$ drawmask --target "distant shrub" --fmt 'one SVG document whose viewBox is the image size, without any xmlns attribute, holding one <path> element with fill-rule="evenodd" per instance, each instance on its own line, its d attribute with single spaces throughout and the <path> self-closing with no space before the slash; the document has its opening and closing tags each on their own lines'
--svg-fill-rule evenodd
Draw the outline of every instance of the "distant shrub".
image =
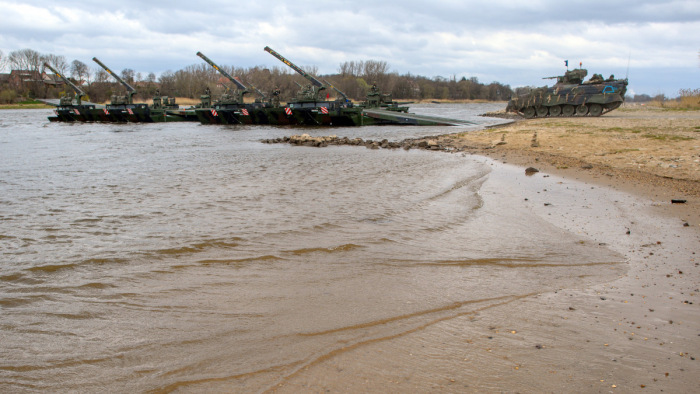
<svg viewBox="0 0 700 394">
<path fill-rule="evenodd" d="M 695 89 L 683 89 L 679 90 L 679 98 L 671 100 L 656 101 L 652 104 L 654 104 L 660 107 L 665 108 L 676 110 L 700 110 L 700 87 Z"/>
<path fill-rule="evenodd" d="M 13 90 L 2 90 L 4 91 L 0 91 L 0 104 L 14 104 L 17 98 L 17 93 Z"/>
</svg>

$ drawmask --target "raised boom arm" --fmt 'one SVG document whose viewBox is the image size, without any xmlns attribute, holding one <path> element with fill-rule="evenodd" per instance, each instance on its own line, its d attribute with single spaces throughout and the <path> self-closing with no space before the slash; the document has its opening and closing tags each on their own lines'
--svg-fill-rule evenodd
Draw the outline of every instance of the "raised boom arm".
<svg viewBox="0 0 700 394">
<path fill-rule="evenodd" d="M 247 91 L 247 87 L 244 85 L 239 81 L 233 77 L 224 70 L 222 69 L 207 57 L 203 54 L 201 52 L 197 52 L 197 55 L 203 59 L 203 60 L 209 64 L 225 77 L 234 83 L 239 89 Z"/>
<path fill-rule="evenodd" d="M 266 100 L 267 98 L 267 96 L 261 91 L 256 87 L 249 82 L 248 83 L 252 89 L 253 88 L 262 98 L 262 100 Z"/>
<path fill-rule="evenodd" d="M 320 88 L 324 88 L 324 85 L 317 79 L 311 75 L 307 73 L 299 67 L 294 64 L 275 51 L 270 48 L 267 46 L 263 49 L 277 58 L 291 68 L 297 72 L 310 81 L 316 86 Z"/>
<path fill-rule="evenodd" d="M 94 56 L 92 60 L 96 62 L 119 82 L 126 87 L 127 91 L 128 91 L 130 96 L 132 96 L 136 94 L 136 90 L 130 85 L 124 81 L 117 75 L 105 65 L 95 57 Z"/>
<path fill-rule="evenodd" d="M 77 94 L 78 105 L 79 103 L 80 105 L 81 98 L 87 95 L 86 94 L 86 93 L 60 73 L 57 70 L 47 63 L 44 63 L 45 66 L 51 70 L 54 74 L 59 76 L 63 81 L 74 89 Z"/>
<path fill-rule="evenodd" d="M 346 94 L 324 79 L 323 82 L 324 82 L 333 89 L 339 94 L 346 100 L 348 100 L 348 98 Z"/>
</svg>

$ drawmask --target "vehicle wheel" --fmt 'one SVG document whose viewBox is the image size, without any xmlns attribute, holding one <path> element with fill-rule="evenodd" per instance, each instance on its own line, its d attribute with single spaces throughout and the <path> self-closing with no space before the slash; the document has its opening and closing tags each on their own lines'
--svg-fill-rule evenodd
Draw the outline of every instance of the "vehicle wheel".
<svg viewBox="0 0 700 394">
<path fill-rule="evenodd" d="M 546 117 L 548 114 L 548 108 L 544 106 L 540 106 L 536 108 L 536 112 L 538 117 Z"/>
<path fill-rule="evenodd" d="M 589 109 L 590 113 L 591 116 L 595 116 L 596 117 L 601 115 L 603 109 L 601 105 L 597 104 L 591 104 Z"/>
<path fill-rule="evenodd" d="M 582 104 L 576 107 L 576 115 L 579 116 L 585 116 L 588 112 L 588 108 L 586 104 Z"/>
<path fill-rule="evenodd" d="M 561 113 L 561 107 L 557 105 L 553 106 L 552 105 L 549 109 L 549 112 L 550 116 L 555 117 L 560 115 Z"/>
<path fill-rule="evenodd" d="M 574 115 L 575 111 L 575 107 L 572 105 L 564 105 L 562 109 L 562 115 L 566 117 L 570 117 Z"/>
<path fill-rule="evenodd" d="M 534 118 L 536 113 L 536 111 L 534 107 L 527 107 L 523 112 L 524 117 L 528 119 Z"/>
</svg>

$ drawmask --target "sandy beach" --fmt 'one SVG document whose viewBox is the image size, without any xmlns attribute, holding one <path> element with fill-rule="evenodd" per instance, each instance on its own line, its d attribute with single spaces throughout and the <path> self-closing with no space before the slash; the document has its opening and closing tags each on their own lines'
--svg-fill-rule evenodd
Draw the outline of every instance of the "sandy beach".
<svg viewBox="0 0 700 394">
<path fill-rule="evenodd" d="M 700 252 L 700 142 L 700 111 L 667 111 L 652 109 L 624 108 L 598 118 L 577 118 L 518 121 L 508 126 L 475 132 L 450 134 L 430 140 L 453 152 L 485 156 L 495 170 L 482 192 L 530 210 L 553 225 L 584 236 L 588 242 L 608 247 L 621 255 L 628 265 L 626 273 L 609 283 L 589 284 L 581 277 L 581 286 L 495 302 L 453 319 L 438 321 L 393 338 L 355 346 L 327 355 L 285 379 L 274 390 L 281 392 L 315 391 L 412 392 L 697 392 L 700 388 L 700 299 L 700 261 L 696 253 Z M 522 195 L 500 196 L 497 182 L 514 182 L 522 186 Z M 540 171 L 525 177 L 525 167 L 534 167 Z"/>
</svg>

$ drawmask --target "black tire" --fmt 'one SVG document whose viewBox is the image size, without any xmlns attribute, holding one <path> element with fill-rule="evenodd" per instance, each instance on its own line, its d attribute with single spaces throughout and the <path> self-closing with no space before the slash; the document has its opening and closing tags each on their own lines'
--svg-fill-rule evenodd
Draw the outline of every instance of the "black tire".
<svg viewBox="0 0 700 394">
<path fill-rule="evenodd" d="M 599 104 L 591 104 L 589 107 L 589 109 L 590 115 L 596 117 L 601 115 L 603 110 L 602 106 Z"/>
<path fill-rule="evenodd" d="M 561 106 L 556 105 L 549 107 L 549 113 L 551 117 L 555 117 L 561 115 L 562 109 L 561 111 Z"/>
<path fill-rule="evenodd" d="M 540 106 L 536 108 L 537 117 L 545 117 L 547 116 L 549 111 L 547 107 L 543 106 Z"/>
</svg>

